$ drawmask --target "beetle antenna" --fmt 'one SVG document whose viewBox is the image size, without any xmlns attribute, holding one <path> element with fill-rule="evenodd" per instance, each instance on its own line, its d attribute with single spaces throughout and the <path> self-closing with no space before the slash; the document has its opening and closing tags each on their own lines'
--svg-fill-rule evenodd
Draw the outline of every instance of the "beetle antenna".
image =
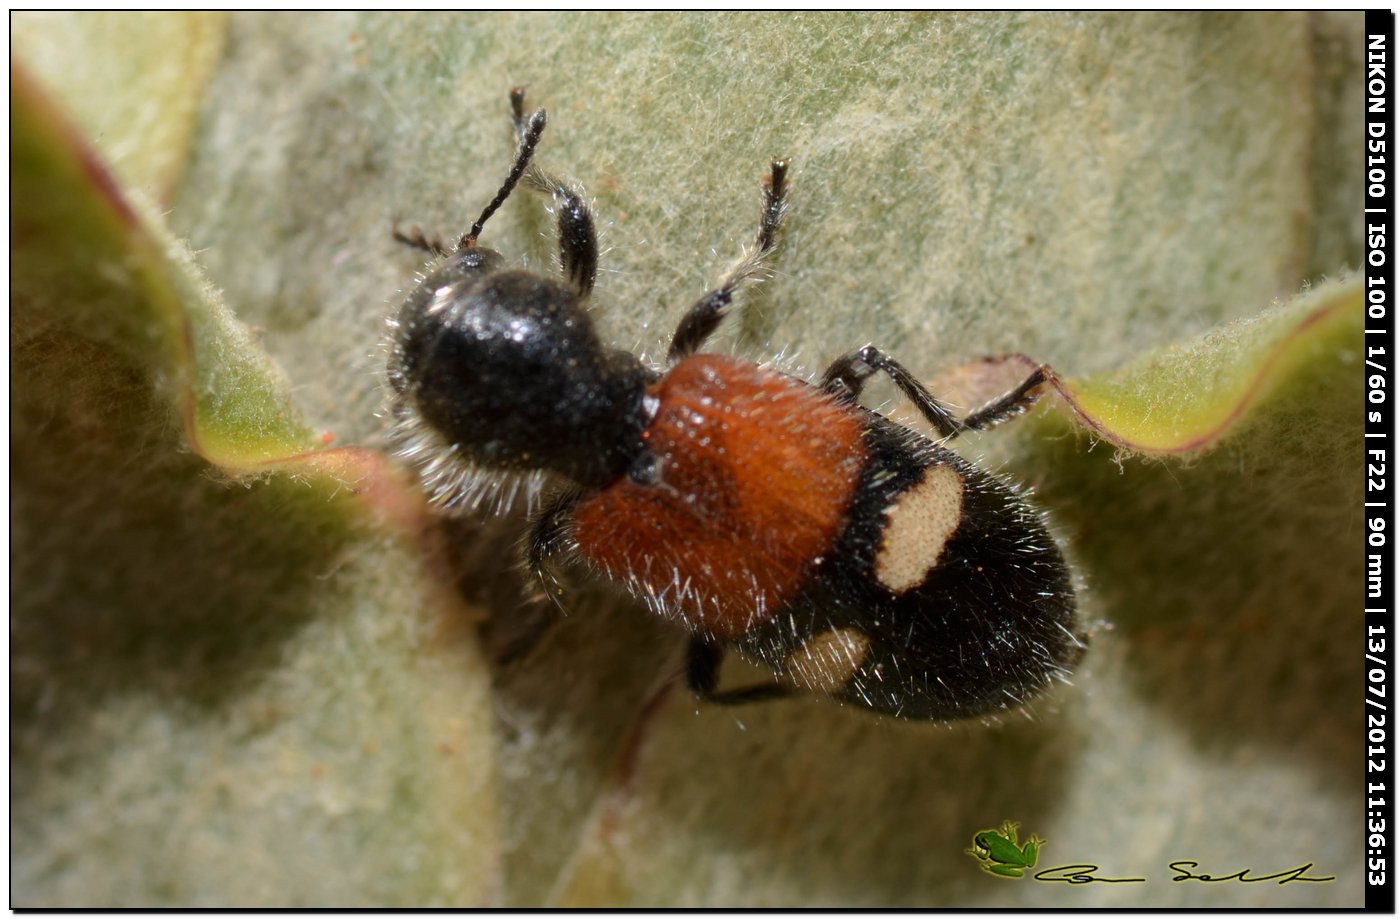
<svg viewBox="0 0 1400 919">
<path fill-rule="evenodd" d="M 545 109 L 540 109 L 529 116 L 520 137 L 520 141 L 514 163 L 503 184 L 493 199 L 487 206 L 458 245 L 459 250 L 470 248 L 474 246 L 487 220 L 495 213 L 508 197 L 528 168 L 536 147 L 546 126 L 547 118 Z"/>
</svg>

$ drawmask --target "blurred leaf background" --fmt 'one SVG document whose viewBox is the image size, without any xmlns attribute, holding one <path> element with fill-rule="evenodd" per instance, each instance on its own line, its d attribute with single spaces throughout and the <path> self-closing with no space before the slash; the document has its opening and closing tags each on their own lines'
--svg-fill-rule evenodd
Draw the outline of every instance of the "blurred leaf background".
<svg viewBox="0 0 1400 919">
<path fill-rule="evenodd" d="M 1361 718 L 1360 323 L 1347 273 L 1360 262 L 1361 14 L 512 15 L 19 14 L 12 21 L 11 901 L 17 906 L 687 905 L 692 906 L 1353 906 L 1361 904 Z M 792 218 L 776 268 L 719 346 L 813 372 L 838 353 L 871 340 L 950 391 L 966 361 L 1013 350 L 1050 363 L 1118 425 L 1161 431 L 1230 408 L 1221 379 L 1257 382 L 1233 426 L 1184 456 L 1141 456 L 1088 434 L 1061 404 L 962 448 L 1035 488 L 1074 560 L 1095 642 L 1073 688 L 991 726 L 894 724 L 812 699 L 737 710 L 701 708 L 669 685 L 682 640 L 610 591 L 588 591 L 536 652 L 508 668 L 492 667 L 479 626 L 518 614 L 527 588 L 511 570 L 519 520 L 434 522 L 379 454 L 383 320 L 423 265 L 388 236 L 393 221 L 461 231 L 498 185 L 511 152 L 505 91 L 517 83 L 552 114 L 540 160 L 584 183 L 597 208 L 605 250 L 594 310 L 610 339 L 656 357 L 677 317 L 752 234 L 759 176 L 774 154 L 794 160 Z M 988 879 L 964 852 L 974 833 L 1010 819 L 1046 839 L 1041 865 L 1087 862 L 1148 883 L 1078 887 Z M 546 270 L 553 256 L 548 215 L 524 194 L 493 219 L 486 243 Z M 1176 858 L 1218 874 L 1315 864 L 1321 884 L 1171 884 Z"/>
</svg>

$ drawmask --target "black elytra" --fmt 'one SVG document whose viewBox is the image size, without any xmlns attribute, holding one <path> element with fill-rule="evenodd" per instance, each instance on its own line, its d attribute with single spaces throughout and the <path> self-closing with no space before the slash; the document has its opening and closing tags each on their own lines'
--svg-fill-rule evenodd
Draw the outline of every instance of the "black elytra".
<svg viewBox="0 0 1400 919">
<path fill-rule="evenodd" d="M 1020 705 L 1070 674 L 1086 649 L 1068 568 L 1042 517 L 1016 488 L 933 441 L 857 404 L 864 383 L 877 372 L 888 376 L 945 440 L 1023 414 L 1052 379 L 1044 366 L 1005 396 L 959 420 L 900 364 L 870 345 L 834 360 L 817 386 L 731 359 L 697 353 L 728 314 L 738 289 L 761 276 L 777 243 L 787 204 L 787 163 L 775 160 L 765 184 L 756 244 L 680 320 L 663 370 L 600 341 L 587 309 L 598 265 L 593 219 L 579 191 L 535 166 L 533 156 L 546 122 L 544 111 L 525 113 L 523 89 L 510 94 L 519 149 L 505 183 L 465 236 L 451 250 L 417 230 L 395 238 L 445 258 L 408 296 L 395 321 L 389 370 L 402 453 L 421 469 L 440 503 L 451 504 L 457 484 L 471 474 L 504 477 L 546 473 L 563 482 L 533 524 L 528 563 L 549 584 L 558 558 L 581 559 L 693 631 L 687 682 L 704 700 L 738 705 L 806 691 L 903 718 L 943 720 L 994 714 Z M 561 277 L 507 268 L 501 254 L 476 244 L 483 225 L 520 182 L 554 198 Z M 730 649 L 771 670 L 773 681 L 735 689 L 719 689 L 719 667 Z"/>
<path fill-rule="evenodd" d="M 811 579 L 782 615 L 774 616 L 736 642 L 737 649 L 756 660 L 786 660 L 819 634 L 854 629 L 868 642 L 862 658 L 841 686 L 828 692 L 837 699 L 902 718 L 948 720 L 993 714 L 1018 706 L 1043 691 L 1053 679 L 1066 679 L 1082 657 L 1087 640 L 1075 624 L 1074 592 L 1067 567 L 1041 516 L 1008 484 L 919 435 L 870 412 L 863 437 L 871 453 L 844 530 L 820 577 Z M 918 586 L 899 594 L 882 585 L 876 571 L 884 534 L 885 510 L 924 481 L 929 468 L 952 467 L 961 479 L 963 504 L 958 527 L 948 539 L 938 562 Z"/>
</svg>

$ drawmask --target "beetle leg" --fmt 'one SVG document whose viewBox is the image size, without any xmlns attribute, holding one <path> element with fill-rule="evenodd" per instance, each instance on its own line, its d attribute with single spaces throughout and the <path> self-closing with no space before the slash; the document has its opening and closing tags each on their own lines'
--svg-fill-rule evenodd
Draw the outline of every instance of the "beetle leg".
<svg viewBox="0 0 1400 919">
<path fill-rule="evenodd" d="M 542 603 L 543 597 L 531 598 L 523 622 L 516 622 L 514 629 L 501 631 L 505 638 L 492 643 L 492 659 L 499 665 L 507 664 L 523 656 L 533 649 L 548 630 L 556 624 L 564 610 L 561 600 L 564 587 L 551 562 L 552 558 L 572 549 L 571 525 L 573 509 L 583 495 L 579 491 L 566 491 L 555 497 L 533 522 L 527 539 L 526 556 L 528 565 L 549 603 Z"/>
<path fill-rule="evenodd" d="M 573 544 L 572 531 L 573 513 L 584 493 L 577 490 L 568 490 L 556 495 L 532 523 L 528 538 L 526 555 L 529 568 L 551 596 L 556 598 L 559 592 L 559 583 L 551 564 L 551 558 L 571 549 Z"/>
<path fill-rule="evenodd" d="M 595 284 L 598 261 L 598 249 L 594 222 L 589 208 L 578 188 L 555 177 L 532 163 L 524 173 L 523 180 L 528 187 L 553 197 L 556 208 L 557 238 L 563 275 L 581 299 L 588 299 Z M 515 87 L 509 92 L 514 126 L 519 141 L 524 144 L 531 124 L 525 110 L 525 87 Z"/>
<path fill-rule="evenodd" d="M 998 399 L 965 417 L 961 423 L 964 430 L 986 430 L 1021 414 L 1030 408 L 1038 399 L 1042 393 L 1044 385 L 1050 380 L 1052 372 L 1047 365 L 1039 365 L 1028 378 L 1017 387 Z"/>
<path fill-rule="evenodd" d="M 1024 382 L 1007 394 L 961 420 L 956 419 L 945 405 L 932 395 L 922 383 L 900 364 L 873 346 L 867 345 L 839 358 L 829 366 L 823 376 L 821 388 L 834 394 L 843 394 L 853 399 L 858 397 L 866 381 L 877 372 L 884 372 L 944 438 L 952 438 L 965 431 L 987 429 L 1021 414 L 1039 398 L 1043 386 L 1049 379 L 1049 368 L 1044 365 L 1037 368 Z"/>
<path fill-rule="evenodd" d="M 687 669 L 687 682 L 692 692 L 704 702 L 725 705 L 738 705 L 787 697 L 793 694 L 792 688 L 776 683 L 759 684 L 722 691 L 717 689 L 719 672 L 725 653 L 724 647 L 693 637 L 689 649 Z"/>
<path fill-rule="evenodd" d="M 758 235 L 753 250 L 745 252 L 729 270 L 719 284 L 688 309 L 675 331 L 668 352 L 668 360 L 673 363 L 696 352 L 727 316 L 735 294 L 739 287 L 760 275 L 776 245 L 786 208 L 787 193 L 786 176 L 788 165 L 785 160 L 776 160 L 771 164 L 770 173 L 763 183 L 763 204 Z"/>
</svg>

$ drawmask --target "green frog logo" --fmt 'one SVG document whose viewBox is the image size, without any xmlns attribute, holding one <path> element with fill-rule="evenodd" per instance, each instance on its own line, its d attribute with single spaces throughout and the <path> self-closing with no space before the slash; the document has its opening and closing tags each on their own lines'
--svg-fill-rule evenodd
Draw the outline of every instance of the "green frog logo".
<svg viewBox="0 0 1400 919">
<path fill-rule="evenodd" d="M 966 851 L 981 862 L 982 870 L 1000 878 L 1022 878 L 1026 869 L 1036 866 L 1040 849 L 1046 842 L 1033 834 L 1024 845 L 1018 843 L 1017 830 L 1019 824 L 1008 821 L 1003 823 L 999 831 L 985 830 L 975 834 L 971 848 Z"/>
</svg>

